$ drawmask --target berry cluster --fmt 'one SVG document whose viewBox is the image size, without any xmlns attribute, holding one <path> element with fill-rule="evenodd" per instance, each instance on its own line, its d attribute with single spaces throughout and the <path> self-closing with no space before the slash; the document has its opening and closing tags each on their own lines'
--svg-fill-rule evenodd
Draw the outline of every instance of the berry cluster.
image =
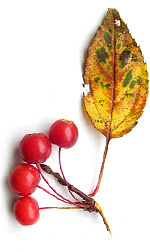
<svg viewBox="0 0 150 252">
<path fill-rule="evenodd" d="M 17 220 L 20 224 L 25 225 L 31 225 L 37 222 L 39 218 L 39 209 L 53 208 L 51 207 L 39 208 L 37 200 L 30 196 L 37 188 L 41 189 L 52 196 L 68 204 L 76 205 L 74 207 L 79 207 L 79 202 L 76 198 L 71 191 L 63 173 L 61 164 L 60 157 L 61 148 L 69 148 L 73 146 L 76 142 L 78 138 L 78 130 L 75 124 L 71 121 L 66 120 L 62 119 L 54 122 L 50 128 L 48 137 L 42 133 L 38 133 L 28 134 L 23 137 L 19 145 L 19 151 L 21 158 L 26 162 L 16 165 L 9 175 L 9 184 L 12 191 L 21 196 L 16 201 L 14 205 L 14 213 Z M 51 154 L 52 150 L 52 144 L 59 145 L 59 161 L 61 173 L 71 195 L 78 202 L 73 202 L 65 198 L 56 191 L 49 183 L 46 179 L 41 171 L 41 164 L 47 160 Z M 41 178 L 45 181 L 51 190 L 53 190 L 54 194 L 41 187 L 39 184 Z"/>
</svg>

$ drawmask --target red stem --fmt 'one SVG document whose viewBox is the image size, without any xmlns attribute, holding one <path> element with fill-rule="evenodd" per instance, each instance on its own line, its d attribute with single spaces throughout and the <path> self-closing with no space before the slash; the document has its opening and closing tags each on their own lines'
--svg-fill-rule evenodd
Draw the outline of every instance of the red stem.
<svg viewBox="0 0 150 252">
<path fill-rule="evenodd" d="M 105 162 L 107 154 L 108 148 L 108 147 L 110 140 L 109 135 L 106 139 L 106 143 L 104 152 L 103 157 L 103 159 L 101 167 L 99 176 L 97 185 L 93 192 L 94 193 L 89 194 L 90 197 L 96 196 L 95 195 L 98 191 L 100 187 L 100 183 L 102 178 L 104 167 Z"/>
<path fill-rule="evenodd" d="M 49 191 L 42 187 L 38 185 L 37 184 L 37 188 L 41 189 L 50 195 L 54 197 L 58 200 L 62 201 L 62 202 L 70 204 L 70 203 L 60 198 L 59 198 L 55 195 L 49 192 Z"/>
<path fill-rule="evenodd" d="M 81 205 L 76 203 L 77 202 L 73 202 L 65 198 L 61 195 L 58 193 L 57 192 L 49 183 L 42 173 L 41 170 L 40 164 L 38 163 L 36 163 L 36 165 L 41 176 L 45 182 L 46 182 L 50 189 L 51 189 L 60 197 L 65 201 L 68 201 L 66 203 L 72 204 L 79 207 L 85 208 L 87 206 L 82 204 Z"/>
<path fill-rule="evenodd" d="M 39 208 L 39 210 L 50 209 L 79 209 L 79 207 L 43 207 Z"/>
<path fill-rule="evenodd" d="M 73 192 L 80 196 L 84 201 L 83 202 L 85 205 L 80 204 L 78 204 L 79 208 L 83 207 L 84 209 L 89 211 L 90 212 L 96 211 L 94 212 L 99 212 L 102 217 L 105 224 L 108 230 L 111 232 L 109 226 L 101 208 L 99 204 L 93 199 L 75 187 L 67 182 L 69 186 L 69 189 Z M 49 174 L 55 177 L 59 183 L 63 186 L 67 186 L 65 180 L 61 177 L 59 173 L 55 172 L 48 166 L 44 164 L 42 164 L 40 165 L 43 170 Z"/>
<path fill-rule="evenodd" d="M 64 180 L 68 188 L 68 190 L 72 197 L 79 202 L 80 202 L 73 194 L 69 188 L 69 185 L 65 177 L 64 173 L 62 169 L 61 160 L 61 147 L 59 147 L 59 162 L 60 170 L 62 174 Z"/>
<path fill-rule="evenodd" d="M 52 190 L 60 197 L 64 200 L 70 203 L 71 205 L 73 202 L 65 198 L 61 195 L 58 193 L 57 192 L 49 183 L 42 173 L 41 170 L 40 164 L 36 163 L 36 165 L 40 174 L 43 179 L 47 184 L 51 190 Z"/>
</svg>

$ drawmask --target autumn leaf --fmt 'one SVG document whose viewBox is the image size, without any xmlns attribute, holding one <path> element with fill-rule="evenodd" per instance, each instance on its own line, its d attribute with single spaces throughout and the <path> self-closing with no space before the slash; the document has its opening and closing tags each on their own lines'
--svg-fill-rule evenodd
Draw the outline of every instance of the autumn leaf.
<svg viewBox="0 0 150 252">
<path fill-rule="evenodd" d="M 143 109 L 145 106 L 148 94 L 148 76 L 146 63 L 144 61 L 141 50 L 132 37 L 126 25 L 116 9 L 108 9 L 107 15 L 102 24 L 98 29 L 92 42 L 88 49 L 88 56 L 86 62 L 84 73 L 84 83 L 90 85 L 90 91 L 88 95 L 83 97 L 85 109 L 94 127 L 106 137 L 106 143 L 101 170 L 97 186 L 91 196 L 95 195 L 99 188 L 109 143 L 111 139 L 121 137 L 132 130 L 137 123 L 137 121 L 143 113 Z"/>
</svg>

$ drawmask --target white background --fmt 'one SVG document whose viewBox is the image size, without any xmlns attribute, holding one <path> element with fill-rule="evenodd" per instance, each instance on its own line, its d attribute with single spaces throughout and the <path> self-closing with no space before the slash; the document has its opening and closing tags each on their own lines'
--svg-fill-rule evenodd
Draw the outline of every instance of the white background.
<svg viewBox="0 0 150 252">
<path fill-rule="evenodd" d="M 150 49 L 149 30 L 150 18 L 148 1 L 118 1 L 84 0 L 78 1 L 60 0 L 50 1 L 42 0 L 10 1 L 0 1 L 0 113 L 1 117 L 0 144 L 0 233 L 0 250 L 5 251 L 17 252 L 46 251 L 94 251 L 92 250 L 121 252 L 128 251 L 150 251 L 149 233 L 150 219 L 150 153 L 149 149 L 150 137 L 150 100 L 149 98 L 144 113 L 133 131 L 122 138 L 111 140 L 100 190 L 95 198 L 101 205 L 112 231 L 112 238 L 106 229 L 99 214 L 90 214 L 81 210 L 41 210 L 40 221 L 32 226 L 25 227 L 18 224 L 13 215 L 13 204 L 17 196 L 11 192 L 8 186 L 8 176 L 12 168 L 21 161 L 18 155 L 18 143 L 26 133 L 43 132 L 47 135 L 50 125 L 56 120 L 62 118 L 74 120 L 79 130 L 79 138 L 77 144 L 71 149 L 62 151 L 62 164 L 67 180 L 88 194 L 93 190 L 96 184 L 102 159 L 105 141 L 104 137 L 93 128 L 83 110 L 82 101 L 83 66 L 85 53 L 90 41 L 104 18 L 108 8 L 116 8 L 128 26 L 132 35 L 140 45 L 149 69 L 150 65 Z M 38 201 L 40 206 L 58 206 L 62 204 L 38 189 L 33 195 Z M 59 171 L 58 160 L 58 149 L 54 145 L 53 153 L 47 162 L 54 170 Z M 47 176 L 56 189 L 67 196 L 66 190 L 57 184 L 53 178 Z"/>
</svg>

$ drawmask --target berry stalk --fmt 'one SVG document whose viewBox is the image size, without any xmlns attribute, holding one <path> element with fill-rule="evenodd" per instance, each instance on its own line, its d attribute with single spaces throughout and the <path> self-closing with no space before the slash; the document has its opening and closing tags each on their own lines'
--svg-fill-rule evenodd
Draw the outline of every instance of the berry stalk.
<svg viewBox="0 0 150 252">
<path fill-rule="evenodd" d="M 69 187 L 69 185 L 66 179 L 62 168 L 61 161 L 61 147 L 59 147 L 59 162 L 60 170 L 62 174 L 64 180 L 68 188 L 68 190 L 72 197 L 79 202 L 79 200 L 74 196 Z"/>
<path fill-rule="evenodd" d="M 107 221 L 103 213 L 102 209 L 98 203 L 95 200 L 84 193 L 69 183 L 66 184 L 65 180 L 61 176 L 59 173 L 55 172 L 48 166 L 44 164 L 40 164 L 40 166 L 44 171 L 53 176 L 54 176 L 61 185 L 66 186 L 73 192 L 80 196 L 83 200 L 83 203 L 85 203 L 84 208 L 84 210 L 91 212 L 95 212 L 100 213 L 100 214 L 107 229 L 111 234 L 111 231 Z M 80 204 L 78 202 L 78 204 L 80 208 Z M 82 207 L 83 207 L 82 203 L 81 206 Z"/>
<path fill-rule="evenodd" d="M 80 209 L 80 207 L 40 207 L 39 210 L 52 209 Z"/>
<path fill-rule="evenodd" d="M 67 186 L 68 184 L 69 189 L 73 192 L 75 193 L 82 198 L 85 202 L 90 203 L 88 202 L 93 203 L 94 201 L 94 199 L 93 199 L 78 189 L 72 185 L 68 182 L 67 181 L 67 185 L 64 179 L 62 177 L 58 172 L 54 172 L 48 165 L 44 164 L 40 164 L 40 166 L 42 169 L 43 170 L 47 173 L 55 177 L 60 184 L 64 186 Z"/>
<path fill-rule="evenodd" d="M 69 202 L 70 204 L 74 203 L 65 198 L 61 195 L 58 193 L 57 192 L 49 183 L 42 173 L 41 171 L 41 167 L 40 164 L 36 163 L 36 165 L 41 176 L 46 183 L 53 192 L 54 192 L 65 201 Z"/>
<path fill-rule="evenodd" d="M 36 164 L 36 165 L 40 174 L 43 179 L 47 184 L 51 190 L 53 190 L 56 194 L 57 195 L 62 198 L 62 200 L 66 203 L 74 205 L 78 207 L 84 208 L 87 206 L 84 204 L 82 204 L 84 202 L 81 202 L 81 203 L 81 205 L 79 201 L 79 205 L 78 202 L 74 202 L 67 199 L 62 196 L 61 194 L 57 193 L 57 191 L 52 187 L 44 176 L 41 171 L 41 165 L 37 163 Z"/>
<path fill-rule="evenodd" d="M 49 192 L 49 191 L 42 187 L 38 185 L 37 184 L 37 188 L 38 188 L 42 190 L 48 194 L 54 197 L 58 200 L 62 201 L 62 202 L 70 204 L 67 200 L 68 199 L 64 200 Z"/>
</svg>

